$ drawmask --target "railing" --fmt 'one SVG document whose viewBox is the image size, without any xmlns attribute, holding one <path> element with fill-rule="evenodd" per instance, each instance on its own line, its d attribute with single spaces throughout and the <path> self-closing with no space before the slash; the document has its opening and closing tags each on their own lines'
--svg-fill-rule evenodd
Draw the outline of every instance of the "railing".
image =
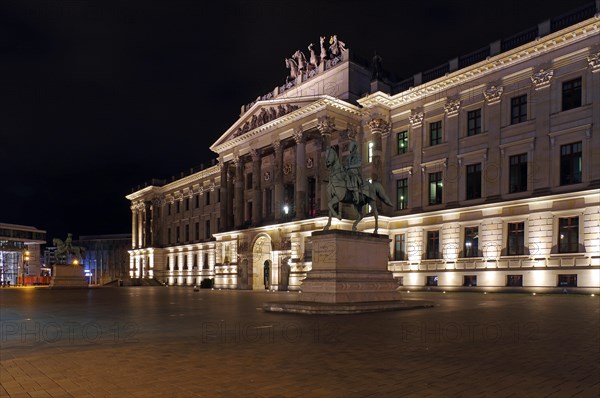
<svg viewBox="0 0 600 398">
<path fill-rule="evenodd" d="M 593 17 L 597 11 L 595 1 L 589 4 L 575 10 L 571 12 L 558 17 L 552 19 L 550 25 L 551 33 L 555 32 L 569 26 L 580 22 Z"/>
<path fill-rule="evenodd" d="M 445 76 L 449 71 L 449 63 L 447 63 L 442 65 L 424 72 L 422 74 L 422 83 L 426 83 L 427 82 Z"/>
<path fill-rule="evenodd" d="M 505 52 L 520 46 L 524 44 L 535 40 L 538 35 L 538 26 L 519 33 L 508 38 L 501 40 L 501 52 Z"/>
<path fill-rule="evenodd" d="M 459 57 L 458 64 L 458 68 L 461 69 L 468 66 L 472 65 L 484 60 L 490 56 L 490 48 L 488 45 L 487 47 L 480 49 L 468 54 Z"/>
<path fill-rule="evenodd" d="M 167 179 L 154 179 L 150 180 L 131 188 L 132 193 L 140 190 L 149 186 L 162 186 L 166 184 L 196 173 L 216 165 L 218 160 L 212 159 L 208 165 L 206 165 L 203 163 L 198 166 L 192 167 L 188 170 L 180 172 L 178 176 L 174 175 Z"/>
</svg>

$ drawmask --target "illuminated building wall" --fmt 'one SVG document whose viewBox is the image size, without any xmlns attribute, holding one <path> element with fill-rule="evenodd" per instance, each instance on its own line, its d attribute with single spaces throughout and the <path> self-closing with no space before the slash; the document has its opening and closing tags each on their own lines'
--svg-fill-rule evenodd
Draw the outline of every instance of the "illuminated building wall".
<svg viewBox="0 0 600 398">
<path fill-rule="evenodd" d="M 348 155 L 349 141 L 358 141 L 363 162 L 362 177 L 382 183 L 395 206 L 380 208 L 380 233 L 387 233 L 391 239 L 389 268 L 404 289 L 570 290 L 598 292 L 600 284 L 600 71 L 599 26 L 595 6 L 572 17 L 548 20 L 517 36 L 489 44 L 485 48 L 399 82 L 372 80 L 370 68 L 355 61 L 349 49 L 242 107 L 240 117 L 210 148 L 219 155 L 217 164 L 170 182 L 154 183 L 127 196 L 132 204 L 131 276 L 143 278 L 153 276 L 170 284 L 196 284 L 200 278 L 214 278 L 216 288 L 301 290 L 301 282 L 311 267 L 311 232 L 322 228 L 326 222 L 328 173 L 323 152 L 331 145 L 337 146 L 342 162 Z M 332 228 L 351 229 L 352 207 L 342 206 L 343 221 L 334 221 Z M 209 268 L 189 268 L 190 257 L 209 261 Z M 373 217 L 367 217 L 358 227 L 364 232 L 374 231 Z M 144 271 L 153 259 L 153 274 Z"/>
</svg>

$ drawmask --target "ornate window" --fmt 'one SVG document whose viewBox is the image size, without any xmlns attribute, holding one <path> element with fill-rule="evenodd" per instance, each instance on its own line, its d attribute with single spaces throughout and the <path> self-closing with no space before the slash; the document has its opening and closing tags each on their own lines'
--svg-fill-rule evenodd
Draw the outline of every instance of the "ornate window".
<svg viewBox="0 0 600 398">
<path fill-rule="evenodd" d="M 524 222 L 519 222 L 515 223 L 508 223 L 507 242 L 507 255 L 525 255 L 525 241 L 524 237 L 525 231 L 525 226 Z"/>
<path fill-rule="evenodd" d="M 408 178 L 404 178 L 397 180 L 397 210 L 403 210 L 408 208 Z"/>
<path fill-rule="evenodd" d="M 579 250 L 579 217 L 575 216 L 576 217 L 559 218 L 559 235 L 558 237 L 559 253 L 577 253 Z"/>
<path fill-rule="evenodd" d="M 394 261 L 401 261 L 406 260 L 406 235 L 404 234 L 396 234 L 394 238 Z"/>
<path fill-rule="evenodd" d="M 429 173 L 429 205 L 442 204 L 442 186 L 443 188 L 442 179 L 442 172 Z"/>
<path fill-rule="evenodd" d="M 527 121 L 527 95 L 526 94 L 512 98 L 511 99 L 511 124 L 515 124 Z"/>
<path fill-rule="evenodd" d="M 402 131 L 397 134 L 397 154 L 402 154 L 407 153 L 408 149 L 408 131 Z"/>
<path fill-rule="evenodd" d="M 476 164 L 466 166 L 467 177 L 466 182 L 466 200 L 472 199 L 481 198 L 481 162 Z"/>
<path fill-rule="evenodd" d="M 580 107 L 582 104 L 582 81 L 581 77 L 575 79 L 563 82 L 562 85 L 562 111 L 564 111 Z"/>
<path fill-rule="evenodd" d="M 463 257 L 476 257 L 479 255 L 478 246 L 478 227 L 466 227 L 464 230 L 464 238 Z"/>
<path fill-rule="evenodd" d="M 568 185 L 582 182 L 582 142 L 577 142 L 572 144 L 562 145 L 560 148 L 561 153 L 560 162 L 560 185 Z"/>
<path fill-rule="evenodd" d="M 510 156 L 509 161 L 509 191 L 510 193 L 527 191 L 527 153 L 523 153 L 518 155 Z"/>
<path fill-rule="evenodd" d="M 481 109 L 477 109 L 472 111 L 468 111 L 467 116 L 467 136 L 472 136 L 481 133 Z"/>
<path fill-rule="evenodd" d="M 429 259 L 440 259 L 439 242 L 440 240 L 439 231 L 427 231 L 426 258 Z"/>
<path fill-rule="evenodd" d="M 440 121 L 436 121 L 438 122 L 433 122 L 429 124 L 430 130 L 430 146 L 432 146 L 437 145 L 442 143 L 442 122 Z"/>
</svg>

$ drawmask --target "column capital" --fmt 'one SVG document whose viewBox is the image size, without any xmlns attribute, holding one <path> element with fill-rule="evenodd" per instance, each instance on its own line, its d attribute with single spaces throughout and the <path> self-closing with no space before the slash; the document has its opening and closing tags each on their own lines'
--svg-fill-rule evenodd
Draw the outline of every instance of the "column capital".
<svg viewBox="0 0 600 398">
<path fill-rule="evenodd" d="M 301 126 L 294 129 L 293 137 L 297 145 L 303 142 L 304 142 L 304 132 L 302 127 Z"/>
<path fill-rule="evenodd" d="M 322 135 L 327 134 L 331 134 L 335 129 L 335 120 L 333 117 L 329 116 L 323 116 L 318 119 L 317 127 L 319 131 Z"/>
<path fill-rule="evenodd" d="M 250 151 L 250 155 L 253 161 L 257 161 L 260 160 L 262 152 L 262 150 L 260 149 L 252 148 Z"/>
<path fill-rule="evenodd" d="M 375 133 L 381 134 L 386 133 L 388 132 L 390 128 L 390 124 L 386 121 L 384 119 L 378 118 L 374 118 L 376 119 L 371 119 L 367 124 L 370 129 L 372 134 L 377 134 Z"/>
<path fill-rule="evenodd" d="M 485 98 L 488 103 L 488 105 L 492 105 L 500 102 L 502 94 L 504 89 L 503 86 L 499 85 L 491 85 L 484 89 L 483 94 Z"/>
<path fill-rule="evenodd" d="M 236 167 L 241 166 L 242 162 L 241 164 L 241 160 L 239 156 L 240 155 L 236 155 L 234 156 L 232 161 L 235 166 Z"/>
<path fill-rule="evenodd" d="M 424 118 L 424 113 L 415 109 L 414 109 L 409 116 L 409 124 L 410 122 L 412 128 L 416 128 L 421 126 Z"/>
<path fill-rule="evenodd" d="M 532 74 L 531 80 L 535 87 L 536 91 L 550 86 L 550 82 L 553 76 L 554 72 L 552 69 L 546 70 L 541 68 L 539 71 Z"/>
<path fill-rule="evenodd" d="M 273 141 L 273 147 L 276 153 L 282 150 L 281 141 L 280 139 L 277 139 Z"/>
<path fill-rule="evenodd" d="M 454 98 L 448 98 L 447 102 L 444 105 L 444 110 L 448 117 L 452 117 L 458 115 L 461 103 L 460 98 L 452 97 Z"/>
</svg>

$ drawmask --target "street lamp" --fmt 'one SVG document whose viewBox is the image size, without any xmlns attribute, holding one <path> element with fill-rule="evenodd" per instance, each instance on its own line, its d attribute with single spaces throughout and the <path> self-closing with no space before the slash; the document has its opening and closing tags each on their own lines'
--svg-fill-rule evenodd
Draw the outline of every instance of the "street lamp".
<svg viewBox="0 0 600 398">
<path fill-rule="evenodd" d="M 25 250 L 23 260 L 23 272 L 22 276 L 21 285 L 25 286 L 25 276 L 26 266 L 28 271 L 28 269 L 30 258 L 30 254 L 29 250 Z"/>
</svg>

